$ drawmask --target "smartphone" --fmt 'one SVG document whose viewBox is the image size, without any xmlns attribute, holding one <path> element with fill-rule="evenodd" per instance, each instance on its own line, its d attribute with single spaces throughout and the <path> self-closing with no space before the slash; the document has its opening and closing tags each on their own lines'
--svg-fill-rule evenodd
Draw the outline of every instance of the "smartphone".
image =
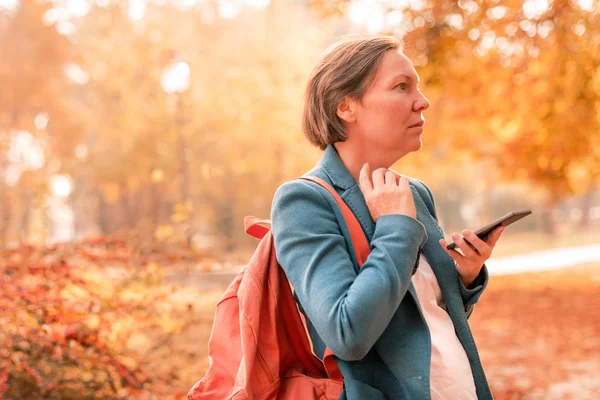
<svg viewBox="0 0 600 400">
<path fill-rule="evenodd" d="M 519 220 L 532 213 L 532 210 L 525 210 L 523 211 L 517 211 L 509 213 L 504 216 L 481 228 L 474 232 L 479 238 L 485 241 L 488 235 L 496 228 L 500 226 L 507 226 Z M 457 247 L 456 243 L 453 242 L 447 245 L 447 249 L 451 250 Z M 466 243 L 470 246 L 475 249 L 471 243 L 464 239 Z"/>
</svg>

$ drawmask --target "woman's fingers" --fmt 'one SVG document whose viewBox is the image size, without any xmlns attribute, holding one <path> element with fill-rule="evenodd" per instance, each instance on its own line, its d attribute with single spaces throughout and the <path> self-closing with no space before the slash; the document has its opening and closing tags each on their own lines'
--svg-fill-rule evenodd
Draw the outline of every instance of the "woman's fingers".
<svg viewBox="0 0 600 400">
<path fill-rule="evenodd" d="M 455 250 L 448 250 L 447 248 L 448 242 L 444 239 L 440 239 L 439 242 L 442 247 L 446 252 L 454 261 L 458 263 L 462 261 L 465 257 L 457 251 Z"/>
<path fill-rule="evenodd" d="M 397 186 L 398 182 L 397 176 L 393 171 L 389 170 L 387 170 L 387 171 L 385 174 L 385 184 L 391 186 Z"/>
<path fill-rule="evenodd" d="M 364 195 L 365 195 L 373 190 L 373 184 L 371 181 L 370 167 L 368 163 L 365 163 L 361 169 L 360 171 L 359 178 L 359 186 Z"/>
<path fill-rule="evenodd" d="M 375 188 L 379 186 L 383 186 L 385 183 L 385 177 L 384 179 L 386 169 L 384 168 L 379 168 L 373 172 L 373 187 Z"/>
<path fill-rule="evenodd" d="M 380 168 L 374 171 L 371 176 L 369 163 L 365 163 L 361 169 L 359 175 L 359 186 L 364 195 L 372 191 L 378 186 L 389 185 L 398 186 L 401 182 L 403 177 L 399 176 L 394 172 L 385 168 Z"/>
<path fill-rule="evenodd" d="M 505 228 L 504 226 L 500 226 L 493 231 L 486 242 L 490 248 L 494 248 L 497 242 Z"/>
<path fill-rule="evenodd" d="M 476 251 L 480 254 L 487 258 L 491 255 L 491 250 L 490 246 L 471 231 L 466 229 L 462 231 L 462 233 L 464 238 L 475 247 Z"/>
<path fill-rule="evenodd" d="M 457 233 L 453 233 L 452 238 L 454 242 L 462 252 L 466 258 L 473 258 L 479 255 L 464 239 L 462 236 Z"/>
</svg>

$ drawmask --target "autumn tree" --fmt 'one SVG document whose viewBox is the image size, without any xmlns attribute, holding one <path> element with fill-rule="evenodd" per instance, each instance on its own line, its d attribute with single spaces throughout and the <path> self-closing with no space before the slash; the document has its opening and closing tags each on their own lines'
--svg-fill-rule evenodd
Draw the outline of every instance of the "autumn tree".
<svg viewBox="0 0 600 400">
<path fill-rule="evenodd" d="M 63 72 L 70 56 L 70 43 L 52 27 L 45 25 L 43 20 L 51 5 L 45 2 L 27 0 L 19 2 L 18 8 L 10 10 L 0 10 L 0 99 L 0 179 L 0 243 L 14 242 L 25 237 L 24 230 L 32 209 L 43 208 L 43 197 L 47 190 L 47 176 L 60 168 L 60 164 L 51 163 L 52 155 L 59 157 L 72 151 L 74 141 L 78 133 L 79 121 L 71 112 L 71 104 L 65 92 L 70 83 Z"/>
<path fill-rule="evenodd" d="M 525 181 L 545 192 L 549 211 L 567 195 L 580 194 L 593 190 L 600 179 L 597 146 L 599 136 L 598 107 L 600 96 L 598 84 L 600 29 L 600 9 L 591 1 L 555 1 L 547 4 L 533 1 L 447 1 L 417 2 L 400 7 L 388 2 L 374 2 L 364 14 L 373 21 L 385 15 L 387 24 L 379 24 L 379 32 L 401 35 L 405 40 L 406 50 L 419 70 L 425 87 L 433 93 L 433 125 L 429 129 L 437 154 L 446 155 L 464 152 L 481 161 L 492 159 L 503 176 L 511 180 Z M 310 3 L 325 15 L 343 13 L 350 16 L 367 3 L 359 0 L 330 2 L 315 0 Z M 546 231 L 553 230 L 548 218 Z"/>
</svg>

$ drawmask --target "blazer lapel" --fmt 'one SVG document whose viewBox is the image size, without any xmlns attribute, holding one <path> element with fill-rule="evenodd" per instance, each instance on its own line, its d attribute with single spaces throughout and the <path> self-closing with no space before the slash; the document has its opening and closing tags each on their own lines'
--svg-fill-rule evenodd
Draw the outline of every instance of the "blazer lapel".
<svg viewBox="0 0 600 400">
<path fill-rule="evenodd" d="M 417 206 L 417 219 L 425 226 L 428 237 L 423 247 L 423 252 L 429 263 L 437 279 L 449 312 L 453 320 L 459 321 L 455 317 L 461 317 L 454 311 L 459 310 L 464 314 L 460 292 L 458 285 L 458 278 L 454 261 L 447 254 L 439 244 L 439 240 L 444 237 L 442 229 L 429 211 L 422 198 L 417 191 L 415 187 L 412 185 L 414 201 Z"/>
<path fill-rule="evenodd" d="M 416 186 L 422 184 L 411 181 L 410 185 L 415 203 L 417 220 L 426 228 L 427 239 L 423 247 L 423 253 L 429 262 L 436 277 L 447 306 L 447 311 L 453 321 L 457 335 L 467 351 L 475 345 L 469 329 L 463 303 L 460 294 L 458 276 L 454 262 L 446 253 L 439 244 L 439 240 L 444 236 L 441 228 L 429 211 L 426 203 L 432 200 L 422 198 Z M 359 221 L 369 242 L 371 241 L 375 228 L 375 224 L 371 217 L 360 188 L 343 163 L 333 145 L 328 145 L 316 169 L 323 169 L 333 185 Z M 424 318 L 422 310 L 412 281 L 408 289 L 423 320 Z M 390 363 L 396 362 L 384 354 L 380 353 L 385 362 Z M 385 331 L 381 339 L 385 336 Z"/>
<path fill-rule="evenodd" d="M 375 223 L 372 219 L 363 195 L 356 181 L 349 172 L 341 160 L 333 145 L 329 144 L 317 167 L 322 167 L 325 171 L 334 185 L 342 190 L 341 195 L 342 198 L 352 211 L 361 225 L 369 243 L 370 243 L 375 229 Z M 415 202 L 417 210 L 417 221 L 424 211 L 427 212 L 426 207 L 422 202 L 419 204 Z M 411 283 L 408 289 L 420 310 L 420 307 L 415 289 L 411 281 Z M 413 196 L 418 196 L 418 194 L 411 183 L 411 188 L 413 192 Z"/>
<path fill-rule="evenodd" d="M 457 321 L 463 316 L 457 314 L 456 309 L 462 312 L 463 308 L 458 285 L 458 279 L 454 262 L 439 245 L 439 240 L 444 236 L 442 230 L 437 222 L 430 213 L 423 199 L 411 180 L 410 185 L 415 203 L 417 218 L 424 226 L 428 237 L 423 248 L 423 253 L 428 260 L 437 279 L 447 305 L 447 309 L 453 320 Z M 375 228 L 375 224 L 371 217 L 363 195 L 356 181 L 345 167 L 334 146 L 330 144 L 326 149 L 317 167 L 323 169 L 330 179 L 334 186 L 338 187 L 338 192 L 357 218 L 369 242 L 371 241 Z M 419 305 L 415 289 L 411 282 L 409 290 L 417 305 Z"/>
</svg>

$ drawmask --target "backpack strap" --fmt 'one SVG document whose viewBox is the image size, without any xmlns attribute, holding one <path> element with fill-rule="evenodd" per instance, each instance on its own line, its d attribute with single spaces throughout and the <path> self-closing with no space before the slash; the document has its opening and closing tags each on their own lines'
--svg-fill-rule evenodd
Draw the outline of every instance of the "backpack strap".
<svg viewBox="0 0 600 400">
<path fill-rule="evenodd" d="M 368 241 L 360 224 L 355 215 L 331 185 L 319 177 L 313 176 L 304 176 L 295 179 L 301 179 L 311 181 L 323 187 L 333 196 L 341 210 L 349 231 L 359 268 L 365 263 L 370 252 Z M 310 349 L 304 325 L 300 318 L 294 318 L 295 312 L 284 312 L 285 325 L 289 327 L 290 340 L 300 348 L 305 348 Z M 246 233 L 261 240 L 270 231 L 271 221 L 247 215 L 244 220 Z M 335 381 L 343 382 L 343 377 L 335 358 L 335 354 L 326 346 L 322 361 L 329 378 Z M 287 295 L 281 296 L 283 309 L 298 311 L 289 287 L 282 288 Z M 319 370 L 319 366 L 314 364 L 312 359 L 306 356 L 302 349 L 298 349 L 297 353 L 306 368 L 313 371 Z M 282 280 L 286 275 L 281 268 Z"/>
<path fill-rule="evenodd" d="M 319 177 L 311 176 L 298 178 L 312 181 L 318 184 L 327 190 L 335 199 L 343 214 L 346 223 L 350 233 L 352 243 L 355 253 L 359 268 L 365 263 L 370 252 L 370 248 L 368 241 L 360 224 L 355 215 L 331 185 Z M 337 381 L 343 381 L 343 377 L 335 358 L 335 354 L 326 346 L 323 357 L 323 363 L 330 378 Z"/>
<path fill-rule="evenodd" d="M 320 178 L 315 176 L 305 176 L 297 179 L 309 180 L 318 184 L 327 190 L 335 199 L 343 214 L 346 223 L 350 232 L 351 239 L 354 249 L 359 268 L 365 263 L 370 252 L 370 248 L 368 241 L 360 224 L 353 212 L 334 189 L 327 182 Z"/>
<path fill-rule="evenodd" d="M 321 186 L 325 189 L 333 196 L 341 210 L 350 233 L 352 244 L 355 251 L 359 269 L 365 263 L 370 252 L 370 248 L 368 241 L 360 224 L 351 210 L 331 185 L 319 177 L 313 176 L 306 176 L 297 178 L 314 182 Z M 245 230 L 247 234 L 256 238 L 261 239 L 270 231 L 271 225 L 271 221 L 267 219 L 262 219 L 252 216 L 246 216 L 244 220 Z"/>
</svg>

